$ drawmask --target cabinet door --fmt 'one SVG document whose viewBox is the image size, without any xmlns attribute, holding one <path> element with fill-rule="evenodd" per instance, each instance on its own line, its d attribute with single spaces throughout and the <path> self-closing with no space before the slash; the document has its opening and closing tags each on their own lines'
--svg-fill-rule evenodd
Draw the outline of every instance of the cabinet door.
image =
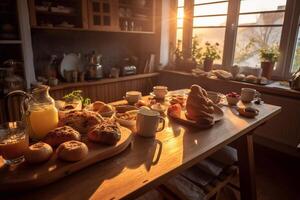
<svg viewBox="0 0 300 200">
<path fill-rule="evenodd" d="M 96 30 L 118 31 L 119 30 L 118 21 L 118 2 L 115 0 L 89 0 L 88 3 L 89 26 L 89 29 Z"/>
</svg>

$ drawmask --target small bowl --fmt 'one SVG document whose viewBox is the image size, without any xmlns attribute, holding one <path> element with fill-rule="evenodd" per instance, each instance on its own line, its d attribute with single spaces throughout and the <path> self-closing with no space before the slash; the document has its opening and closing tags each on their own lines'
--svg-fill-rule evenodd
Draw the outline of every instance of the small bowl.
<svg viewBox="0 0 300 200">
<path fill-rule="evenodd" d="M 120 106 L 115 106 L 115 109 L 117 113 L 124 113 L 128 111 L 134 110 L 138 110 L 139 109 L 135 106 L 131 105 L 118 105 Z"/>
<path fill-rule="evenodd" d="M 238 101 L 239 103 L 240 97 L 231 97 L 227 95 L 226 96 L 226 100 L 227 98 L 228 105 L 237 105 Z"/>
<path fill-rule="evenodd" d="M 121 125 L 127 127 L 132 127 L 136 125 L 136 120 L 127 120 L 119 118 L 116 116 L 115 117 L 116 121 Z M 130 111 L 125 112 L 127 113 L 136 113 L 137 115 L 138 110 L 132 110 Z"/>
<path fill-rule="evenodd" d="M 220 103 L 221 97 L 220 93 L 211 91 L 207 91 L 208 98 L 213 101 L 213 103 L 217 104 Z"/>
</svg>

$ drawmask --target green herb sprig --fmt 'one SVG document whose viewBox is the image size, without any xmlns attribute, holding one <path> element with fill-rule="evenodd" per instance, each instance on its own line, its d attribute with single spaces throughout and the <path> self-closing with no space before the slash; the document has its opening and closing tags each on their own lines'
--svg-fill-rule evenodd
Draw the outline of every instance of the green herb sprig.
<svg viewBox="0 0 300 200">
<path fill-rule="evenodd" d="M 86 98 L 82 97 L 82 90 L 75 90 L 70 93 L 64 96 L 63 99 L 67 102 L 71 102 L 75 100 L 77 100 L 81 101 L 81 102 L 83 106 L 87 106 L 87 105 L 91 104 L 91 100 L 90 98 Z"/>
</svg>

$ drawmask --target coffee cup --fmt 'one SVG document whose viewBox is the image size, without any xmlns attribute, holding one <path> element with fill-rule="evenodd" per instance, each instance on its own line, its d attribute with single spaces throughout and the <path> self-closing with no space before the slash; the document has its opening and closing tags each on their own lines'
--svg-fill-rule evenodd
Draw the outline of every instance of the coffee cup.
<svg viewBox="0 0 300 200">
<path fill-rule="evenodd" d="M 241 101 L 245 103 L 249 103 L 254 100 L 254 98 L 258 96 L 259 94 L 255 89 L 249 88 L 242 88 L 241 91 Z"/>
<path fill-rule="evenodd" d="M 126 92 L 126 94 L 124 98 L 128 101 L 129 104 L 133 104 L 138 102 L 141 98 L 142 96 L 141 92 L 137 91 L 130 91 Z"/>
<path fill-rule="evenodd" d="M 156 97 L 162 99 L 165 97 L 168 92 L 168 87 L 164 86 L 154 86 L 153 89 L 153 93 L 155 96 Z"/>
<path fill-rule="evenodd" d="M 140 109 L 137 115 L 136 126 L 137 134 L 144 137 L 155 137 L 157 131 L 158 132 L 159 132 L 163 130 L 165 126 L 165 119 L 162 117 L 161 117 L 159 112 L 151 110 L 144 109 Z M 162 125 L 159 129 L 159 124 L 162 123 Z"/>
</svg>

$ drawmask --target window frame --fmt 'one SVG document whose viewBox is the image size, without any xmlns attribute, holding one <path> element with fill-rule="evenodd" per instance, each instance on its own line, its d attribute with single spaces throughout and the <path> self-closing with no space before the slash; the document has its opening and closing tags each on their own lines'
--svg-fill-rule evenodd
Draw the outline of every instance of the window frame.
<svg viewBox="0 0 300 200">
<path fill-rule="evenodd" d="M 234 57 L 238 27 L 239 27 L 238 23 L 240 12 L 240 0 L 217 1 L 213 2 L 206 3 L 194 4 L 194 0 L 184 0 L 184 20 L 182 29 L 183 31 L 183 36 L 182 45 L 183 49 L 191 49 L 192 45 L 192 41 L 194 10 L 194 5 L 202 5 L 218 3 L 224 2 L 228 2 L 227 21 L 226 20 L 224 43 L 224 48 L 222 58 L 222 66 L 232 66 L 234 62 Z M 281 53 L 277 66 L 276 70 L 274 70 L 272 78 L 276 80 L 281 79 L 288 79 L 291 75 L 293 61 L 296 45 L 299 27 L 300 17 L 300 1 L 296 0 L 287 0 L 286 7 L 284 13 L 284 18 L 283 25 L 280 25 L 282 28 L 281 36 L 279 45 L 279 49 Z M 185 51 L 184 57 L 188 59 L 191 55 L 191 52 Z M 250 12 L 253 13 L 275 13 L 272 11 L 261 11 L 259 12 Z M 175 4 L 177 5 L 177 0 L 175 0 Z M 240 14 L 248 14 L 244 12 Z M 173 42 L 176 44 L 176 41 L 170 41 Z M 269 26 L 267 25 L 261 25 L 264 26 Z M 177 34 L 173 32 L 172 34 Z M 275 27 L 277 26 L 273 25 Z"/>
</svg>

